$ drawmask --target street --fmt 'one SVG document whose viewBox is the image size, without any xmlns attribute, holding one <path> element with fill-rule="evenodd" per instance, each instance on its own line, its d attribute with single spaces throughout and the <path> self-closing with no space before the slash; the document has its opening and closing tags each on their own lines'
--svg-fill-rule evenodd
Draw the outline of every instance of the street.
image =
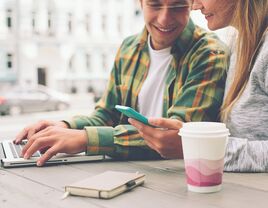
<svg viewBox="0 0 268 208">
<path fill-rule="evenodd" d="M 57 111 L 41 112 L 28 114 L 24 114 L 17 116 L 11 117 L 13 116 L 0 116 L 0 140 L 11 139 L 22 129 L 26 126 L 41 120 L 52 120 L 56 121 L 66 119 L 68 119 L 75 115 L 81 114 L 83 115 L 87 115 L 91 113 L 94 109 L 94 105 L 95 105 L 93 96 L 88 94 L 83 95 L 83 94 L 79 95 L 72 95 L 71 98 L 71 105 L 69 109 L 64 111 Z"/>
</svg>

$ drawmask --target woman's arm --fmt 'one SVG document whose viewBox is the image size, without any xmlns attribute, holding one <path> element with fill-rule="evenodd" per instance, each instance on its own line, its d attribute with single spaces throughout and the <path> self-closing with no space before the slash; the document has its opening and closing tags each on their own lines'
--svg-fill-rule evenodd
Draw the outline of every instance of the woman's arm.
<svg viewBox="0 0 268 208">
<path fill-rule="evenodd" d="M 229 172 L 268 172 L 268 140 L 264 141 L 250 141 L 247 139 L 238 138 L 234 137 L 230 137 L 229 140 L 226 151 L 225 159 L 225 163 L 224 170 Z"/>
</svg>

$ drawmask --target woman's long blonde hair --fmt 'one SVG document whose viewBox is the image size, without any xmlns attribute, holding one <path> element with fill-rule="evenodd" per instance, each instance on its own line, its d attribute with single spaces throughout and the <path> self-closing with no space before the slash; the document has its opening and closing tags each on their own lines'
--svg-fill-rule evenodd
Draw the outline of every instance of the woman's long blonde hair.
<svg viewBox="0 0 268 208">
<path fill-rule="evenodd" d="M 237 48 L 236 46 L 237 60 L 236 65 L 235 78 L 231 86 L 223 104 L 221 111 L 221 120 L 226 121 L 229 114 L 234 104 L 242 94 L 249 79 L 250 74 L 258 48 L 260 44 L 268 25 L 268 0 L 236 0 L 235 10 L 234 15 L 232 20 L 232 24 L 238 31 Z"/>
</svg>

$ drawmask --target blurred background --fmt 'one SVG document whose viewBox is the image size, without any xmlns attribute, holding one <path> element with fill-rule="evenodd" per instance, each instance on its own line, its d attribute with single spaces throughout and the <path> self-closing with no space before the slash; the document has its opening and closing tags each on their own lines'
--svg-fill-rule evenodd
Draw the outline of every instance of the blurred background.
<svg viewBox="0 0 268 208">
<path fill-rule="evenodd" d="M 143 17 L 138 0 L 11 0 L 0 0 L 0 7 L 0 129 L 8 121 L 12 122 L 22 120 L 24 125 L 28 117 L 30 122 L 40 118 L 49 118 L 56 119 L 77 113 L 88 113 L 93 110 L 95 102 L 99 99 L 104 90 L 118 48 L 125 37 L 140 32 L 144 26 Z M 191 15 L 195 22 L 206 29 L 206 21 L 200 13 L 195 11 Z M 226 36 L 226 30 L 216 31 L 223 40 Z M 27 115 L 31 112 L 31 119 Z M 37 114 L 35 112 L 46 112 Z"/>
</svg>

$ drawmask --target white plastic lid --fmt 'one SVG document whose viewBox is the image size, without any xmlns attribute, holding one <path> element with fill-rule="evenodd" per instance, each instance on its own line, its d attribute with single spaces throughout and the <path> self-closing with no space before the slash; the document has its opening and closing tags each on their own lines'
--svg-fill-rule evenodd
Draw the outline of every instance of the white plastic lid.
<svg viewBox="0 0 268 208">
<path fill-rule="evenodd" d="M 218 135 L 226 135 L 226 136 L 230 135 L 230 133 L 225 124 L 224 123 L 214 122 L 190 122 L 188 123 L 184 123 L 183 126 L 180 130 L 179 135 L 184 136 L 187 134 L 187 135 L 196 136 L 205 135 L 209 136 Z"/>
</svg>

